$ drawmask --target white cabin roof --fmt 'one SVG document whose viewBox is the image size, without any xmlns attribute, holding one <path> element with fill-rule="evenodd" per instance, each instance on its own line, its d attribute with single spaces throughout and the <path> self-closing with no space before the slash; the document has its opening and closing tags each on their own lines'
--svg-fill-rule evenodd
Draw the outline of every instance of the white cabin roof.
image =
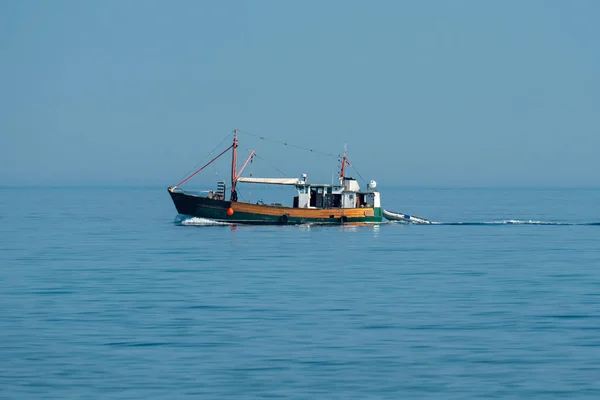
<svg viewBox="0 0 600 400">
<path fill-rule="evenodd" d="M 264 178 L 244 177 L 240 177 L 237 182 L 254 183 L 267 184 L 290 185 L 297 185 L 303 183 L 297 178 Z"/>
</svg>

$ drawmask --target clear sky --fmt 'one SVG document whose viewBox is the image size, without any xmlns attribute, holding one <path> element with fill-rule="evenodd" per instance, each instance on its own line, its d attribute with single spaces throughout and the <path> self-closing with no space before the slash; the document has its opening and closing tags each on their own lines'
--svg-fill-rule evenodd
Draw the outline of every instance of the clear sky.
<svg viewBox="0 0 600 400">
<path fill-rule="evenodd" d="M 337 154 L 347 144 L 350 158 L 364 179 L 375 179 L 384 184 L 485 186 L 600 185 L 600 1 L 347 1 L 168 1 L 126 0 L 88 1 L 2 0 L 0 10 L 0 185 L 172 185 L 202 160 L 234 128 Z M 242 154 L 248 146 L 257 146 L 266 161 L 293 177 L 306 171 L 313 177 L 330 177 L 337 167 L 335 159 L 242 138 Z"/>
</svg>

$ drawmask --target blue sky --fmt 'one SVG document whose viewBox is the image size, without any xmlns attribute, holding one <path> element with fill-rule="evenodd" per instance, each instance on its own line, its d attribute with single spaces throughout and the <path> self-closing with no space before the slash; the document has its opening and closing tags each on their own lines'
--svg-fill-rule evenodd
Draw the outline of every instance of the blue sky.
<svg viewBox="0 0 600 400">
<path fill-rule="evenodd" d="M 337 154 L 347 144 L 351 160 L 364 178 L 390 185 L 475 186 L 600 186 L 600 73 L 600 2 L 594 1 L 317 1 L 60 1 L 7 1 L 0 2 L 0 185 L 171 185 L 202 160 L 234 128 Z M 242 152 L 256 147 L 267 162 L 293 177 L 305 171 L 316 180 L 330 179 L 338 160 L 242 136 Z M 280 176 L 274 169 L 263 168 L 256 162 L 257 173 Z"/>
</svg>

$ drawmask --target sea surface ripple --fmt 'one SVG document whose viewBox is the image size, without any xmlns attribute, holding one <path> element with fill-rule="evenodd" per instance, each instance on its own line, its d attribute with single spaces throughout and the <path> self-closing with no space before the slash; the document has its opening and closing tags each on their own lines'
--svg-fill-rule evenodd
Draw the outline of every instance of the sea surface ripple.
<svg viewBox="0 0 600 400">
<path fill-rule="evenodd" d="M 468 399 L 539 398 L 600 399 L 600 229 L 600 190 L 552 189 L 397 189 L 384 192 L 384 205 L 394 211 L 413 213 L 441 223 L 434 225 L 381 224 L 374 226 L 216 226 L 178 217 L 165 189 L 1 188 L 0 199 L 0 399 L 45 398 L 183 399 L 188 398 L 394 399 L 401 398 Z M 505 221 L 548 222 L 526 224 Z"/>
</svg>

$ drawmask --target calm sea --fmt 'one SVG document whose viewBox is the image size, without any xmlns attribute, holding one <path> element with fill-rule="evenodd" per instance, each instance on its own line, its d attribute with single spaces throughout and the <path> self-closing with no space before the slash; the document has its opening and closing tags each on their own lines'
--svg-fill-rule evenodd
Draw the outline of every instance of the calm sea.
<svg viewBox="0 0 600 400">
<path fill-rule="evenodd" d="M 497 398 L 600 399 L 600 189 L 382 189 L 384 208 L 428 218 L 441 224 L 425 226 L 390 223 L 371 227 L 269 226 L 211 226 L 200 220 L 179 220 L 166 189 L 0 189 L 0 399 L 76 398 L 163 399 L 197 398 L 386 399 L 408 398 L 467 399 Z"/>
</svg>

